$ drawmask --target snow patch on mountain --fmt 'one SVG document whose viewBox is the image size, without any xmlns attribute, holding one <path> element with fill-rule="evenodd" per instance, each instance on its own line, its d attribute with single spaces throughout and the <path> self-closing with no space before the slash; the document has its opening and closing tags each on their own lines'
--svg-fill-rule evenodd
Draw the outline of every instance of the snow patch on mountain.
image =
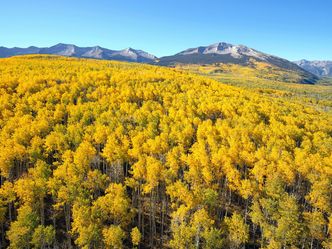
<svg viewBox="0 0 332 249">
<path fill-rule="evenodd" d="M 183 55 L 204 54 L 212 54 L 225 55 L 229 55 L 233 57 L 238 59 L 243 57 L 245 56 L 254 57 L 261 60 L 266 60 L 268 56 L 268 55 L 250 48 L 242 45 L 235 45 L 223 42 L 219 42 L 208 46 L 203 46 L 195 48 L 191 48 L 178 53 L 178 55 Z"/>
</svg>

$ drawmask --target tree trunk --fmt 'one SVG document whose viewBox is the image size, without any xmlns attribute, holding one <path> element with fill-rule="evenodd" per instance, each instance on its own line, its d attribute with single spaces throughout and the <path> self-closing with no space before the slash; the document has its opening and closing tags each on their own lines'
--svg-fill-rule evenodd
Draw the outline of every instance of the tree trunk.
<svg viewBox="0 0 332 249">
<path fill-rule="evenodd" d="M 67 204 L 66 203 L 64 207 L 65 217 L 66 228 L 67 236 L 67 246 L 68 248 L 72 248 L 70 232 L 71 228 L 71 221 L 70 206 Z"/>
<path fill-rule="evenodd" d="M 44 208 L 45 210 L 44 204 L 44 200 L 42 197 L 40 200 L 40 211 L 41 221 L 41 225 L 43 225 L 44 227 L 45 221 L 45 212 Z"/>
</svg>

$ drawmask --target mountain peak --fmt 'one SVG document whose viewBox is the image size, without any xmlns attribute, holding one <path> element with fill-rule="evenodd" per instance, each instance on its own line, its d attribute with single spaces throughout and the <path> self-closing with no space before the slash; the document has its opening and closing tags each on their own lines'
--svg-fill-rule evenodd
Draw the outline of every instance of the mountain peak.
<svg viewBox="0 0 332 249">
<path fill-rule="evenodd" d="M 216 51 L 221 51 L 226 49 L 230 47 L 233 47 L 234 45 L 229 43 L 223 42 L 220 42 L 212 44 L 206 47 L 209 47 L 207 48 L 218 50 Z"/>
<path fill-rule="evenodd" d="M 199 54 L 204 55 L 208 54 L 223 55 L 227 55 L 233 58 L 238 59 L 250 56 L 250 57 L 254 57 L 261 60 L 265 60 L 266 58 L 266 54 L 262 53 L 243 45 L 235 45 L 225 42 L 219 42 L 206 46 L 202 46 L 185 50 L 177 54 L 178 55 L 197 55 Z"/>
<path fill-rule="evenodd" d="M 53 46 L 50 47 L 64 47 L 75 46 L 72 44 L 59 43 Z"/>
<path fill-rule="evenodd" d="M 136 54 L 138 50 L 136 50 L 130 47 L 126 48 L 122 50 L 120 50 L 124 53 L 132 54 Z"/>
</svg>

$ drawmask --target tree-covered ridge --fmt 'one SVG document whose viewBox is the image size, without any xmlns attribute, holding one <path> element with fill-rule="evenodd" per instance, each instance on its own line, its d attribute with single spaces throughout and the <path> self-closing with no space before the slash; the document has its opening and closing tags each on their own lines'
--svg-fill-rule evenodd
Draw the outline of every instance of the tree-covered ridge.
<svg viewBox="0 0 332 249">
<path fill-rule="evenodd" d="M 176 68 L 212 78 L 226 84 L 236 86 L 274 98 L 281 98 L 289 102 L 293 102 L 316 108 L 323 111 L 332 112 L 332 80 L 328 78 L 321 78 L 315 85 L 305 84 L 299 84 L 302 76 L 298 73 L 289 70 L 285 70 L 263 62 L 257 62 L 253 61 L 248 65 L 243 66 L 234 64 L 226 64 L 194 65 L 190 64 L 184 65 L 177 65 Z"/>
<path fill-rule="evenodd" d="M 264 80 L 276 81 L 294 83 L 298 83 L 302 80 L 302 75 L 298 72 L 290 70 L 280 68 L 271 64 L 264 62 L 259 62 L 252 59 L 248 64 L 244 65 L 234 64 L 216 63 L 212 64 L 177 64 L 176 67 L 178 68 L 185 69 L 196 72 L 206 75 L 210 75 L 223 76 L 226 78 L 226 76 L 254 81 L 259 79 Z"/>
<path fill-rule="evenodd" d="M 139 248 L 243 248 L 317 248 L 332 248 L 332 198 L 331 194 L 332 172 L 332 115 L 303 105 L 222 84 L 213 80 L 173 69 L 144 65 L 48 56 L 25 56 L 0 60 L 0 169 L 1 177 L 0 200 L 1 246 L 12 248 Z"/>
</svg>

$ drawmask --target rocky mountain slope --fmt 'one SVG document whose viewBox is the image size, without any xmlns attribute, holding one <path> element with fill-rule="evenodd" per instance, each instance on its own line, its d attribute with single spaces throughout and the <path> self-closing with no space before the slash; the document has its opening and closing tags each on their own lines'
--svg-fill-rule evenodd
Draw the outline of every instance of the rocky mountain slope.
<svg viewBox="0 0 332 249">
<path fill-rule="evenodd" d="M 320 77 L 332 77 L 332 61 L 315 61 L 301 60 L 295 62 L 297 65 L 310 72 Z"/>
</svg>

